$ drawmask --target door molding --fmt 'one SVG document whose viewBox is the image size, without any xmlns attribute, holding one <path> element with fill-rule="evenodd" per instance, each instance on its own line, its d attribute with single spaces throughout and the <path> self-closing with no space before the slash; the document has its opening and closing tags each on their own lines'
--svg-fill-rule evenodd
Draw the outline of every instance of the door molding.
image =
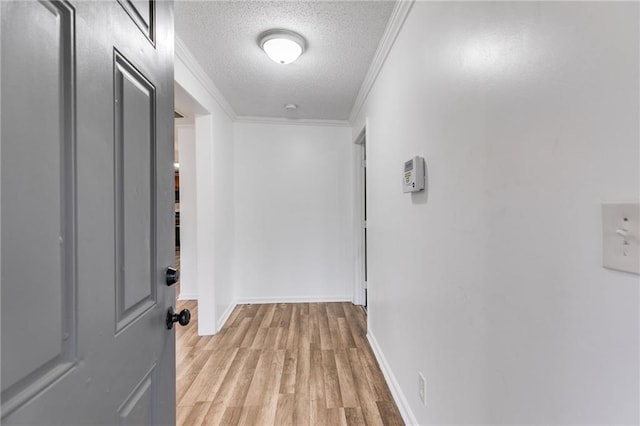
<svg viewBox="0 0 640 426">
<path fill-rule="evenodd" d="M 176 37 L 175 82 L 194 102 L 194 110 L 195 176 L 195 222 L 194 226 L 197 230 L 194 243 L 195 262 L 197 270 L 196 275 L 196 292 L 198 303 L 198 335 L 213 335 L 219 331 L 216 320 L 215 270 L 217 257 L 214 252 L 213 218 L 216 213 L 214 209 L 215 189 L 213 184 L 214 113 L 218 108 L 232 120 L 236 117 L 232 109 L 218 97 L 219 93 L 212 82 L 207 76 L 181 41 Z"/>
<path fill-rule="evenodd" d="M 365 119 L 365 124 L 353 142 L 353 207 L 354 265 L 353 303 L 357 305 L 364 305 L 365 301 L 365 289 L 364 285 L 365 277 L 364 271 L 365 265 L 364 237 L 362 232 L 364 205 L 363 201 L 364 179 L 363 164 L 367 137 L 368 119 Z"/>
</svg>

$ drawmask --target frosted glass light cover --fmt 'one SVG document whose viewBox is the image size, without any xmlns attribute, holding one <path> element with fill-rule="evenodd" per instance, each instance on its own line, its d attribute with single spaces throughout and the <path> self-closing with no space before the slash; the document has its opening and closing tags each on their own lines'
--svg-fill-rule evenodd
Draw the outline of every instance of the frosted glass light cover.
<svg viewBox="0 0 640 426">
<path fill-rule="evenodd" d="M 281 64 L 288 64 L 296 60 L 302 54 L 302 47 L 292 40 L 281 38 L 275 38 L 265 41 L 262 47 L 267 55 L 274 61 Z"/>
</svg>

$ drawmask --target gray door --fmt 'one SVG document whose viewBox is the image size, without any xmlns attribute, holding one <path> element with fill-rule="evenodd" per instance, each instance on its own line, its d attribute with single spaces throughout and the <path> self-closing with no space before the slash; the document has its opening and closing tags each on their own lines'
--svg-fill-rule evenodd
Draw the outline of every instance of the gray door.
<svg viewBox="0 0 640 426">
<path fill-rule="evenodd" d="M 173 303 L 174 291 L 165 284 L 164 269 L 173 263 L 173 22 L 172 3 L 125 0 L 93 2 L 79 1 L 2 2 L 1 7 L 1 385 L 2 423 L 35 425 L 144 424 L 175 424 L 175 396 L 174 331 L 165 328 L 166 313 Z"/>
</svg>

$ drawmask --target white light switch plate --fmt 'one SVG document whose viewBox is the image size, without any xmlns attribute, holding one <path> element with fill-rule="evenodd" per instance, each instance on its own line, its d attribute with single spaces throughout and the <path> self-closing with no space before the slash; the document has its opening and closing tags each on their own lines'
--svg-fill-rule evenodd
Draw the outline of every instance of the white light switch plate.
<svg viewBox="0 0 640 426">
<path fill-rule="evenodd" d="M 606 268 L 640 274 L 640 203 L 628 203 L 626 204 L 602 204 L 602 211 L 603 237 L 603 266 Z"/>
</svg>

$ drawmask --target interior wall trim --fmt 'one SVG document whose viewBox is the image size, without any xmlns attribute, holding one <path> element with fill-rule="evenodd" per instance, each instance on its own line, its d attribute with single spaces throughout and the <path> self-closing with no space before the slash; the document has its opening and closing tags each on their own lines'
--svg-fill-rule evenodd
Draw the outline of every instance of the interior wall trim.
<svg viewBox="0 0 640 426">
<path fill-rule="evenodd" d="M 418 421 L 413 413 L 407 400 L 380 347 L 371 330 L 367 331 L 367 340 L 368 340 L 385 379 L 388 384 L 394 400 L 406 425 L 419 425 Z"/>
<path fill-rule="evenodd" d="M 349 116 L 349 122 L 353 122 L 363 106 L 371 90 L 402 27 L 415 1 L 416 0 L 398 0 L 395 5 L 373 59 L 368 71 L 361 86 Z"/>
<path fill-rule="evenodd" d="M 209 94 L 219 105 L 222 109 L 232 121 L 236 121 L 237 115 L 232 107 L 211 79 L 206 73 L 178 35 L 176 33 L 175 38 L 175 56 L 183 62 L 187 68 L 204 88 L 206 89 Z"/>
<path fill-rule="evenodd" d="M 351 127 L 351 123 L 346 120 L 334 120 L 312 119 L 299 119 L 291 118 L 269 117 L 247 116 L 238 116 L 235 121 L 239 123 L 262 124 L 285 125 L 312 126 L 341 127 Z"/>
<path fill-rule="evenodd" d="M 182 293 L 182 291 L 179 295 L 178 300 L 198 300 L 198 294 L 196 293 Z"/>
<path fill-rule="evenodd" d="M 243 298 L 236 299 L 236 304 L 262 304 L 285 303 L 314 303 L 337 302 L 351 302 L 352 296 L 351 294 L 344 294 L 346 295 L 322 296 L 293 296 L 271 297 L 265 297 Z"/>
<path fill-rule="evenodd" d="M 230 317 L 233 311 L 237 305 L 236 301 L 232 301 L 227 307 L 222 315 L 218 320 L 216 325 L 216 329 L 215 334 L 219 333 Z"/>
</svg>

